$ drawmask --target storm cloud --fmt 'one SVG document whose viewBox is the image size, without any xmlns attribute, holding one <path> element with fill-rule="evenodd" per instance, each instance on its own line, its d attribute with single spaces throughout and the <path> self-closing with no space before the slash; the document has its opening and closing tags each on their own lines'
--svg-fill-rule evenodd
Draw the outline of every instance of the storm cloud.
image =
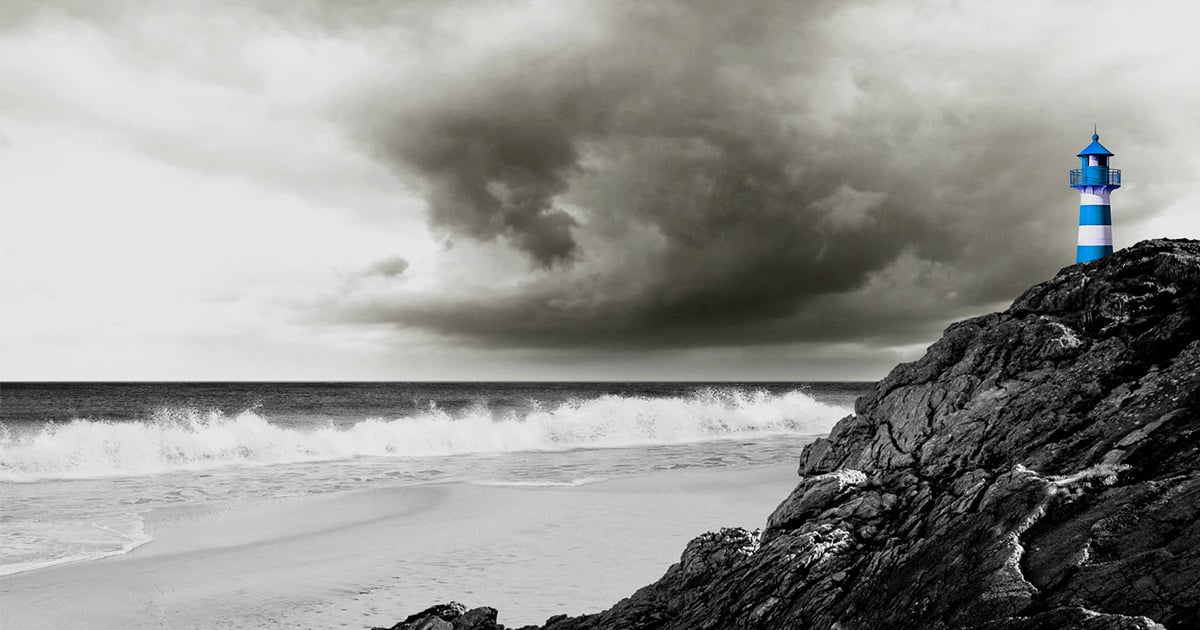
<svg viewBox="0 0 1200 630">
<path fill-rule="evenodd" d="M 1058 31 L 1072 22 L 1071 12 L 1044 12 L 1040 23 L 995 19 L 1003 13 L 938 1 L 907 9 L 874 3 L 575 3 L 576 16 L 543 32 L 492 43 L 478 56 L 451 54 L 464 44 L 453 31 L 425 44 L 426 65 L 383 82 L 405 90 L 364 88 L 355 129 L 365 146 L 426 196 L 431 222 L 449 237 L 497 242 L 525 254 L 531 269 L 512 280 L 463 289 L 344 298 L 327 307 L 340 319 L 413 326 L 500 345 L 716 345 L 881 337 L 892 343 L 926 337 L 951 317 L 1001 303 L 1072 260 L 1075 218 L 1063 175 L 1097 119 L 1111 146 L 1141 150 L 1140 197 L 1121 210 L 1127 217 L 1146 212 L 1180 192 L 1167 184 L 1182 168 L 1170 160 L 1168 125 L 1186 119 L 1181 101 L 1197 105 L 1195 94 L 1155 85 L 1176 109 L 1143 111 L 1147 78 L 1131 66 L 1115 73 L 1118 52 L 1097 51 L 1086 65 L 1071 62 L 1078 39 Z"/>
</svg>

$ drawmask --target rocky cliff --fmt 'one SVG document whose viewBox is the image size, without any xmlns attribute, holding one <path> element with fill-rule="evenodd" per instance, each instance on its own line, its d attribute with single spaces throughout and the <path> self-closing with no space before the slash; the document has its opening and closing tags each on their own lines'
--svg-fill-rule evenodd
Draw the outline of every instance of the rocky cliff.
<svg viewBox="0 0 1200 630">
<path fill-rule="evenodd" d="M 724 530 L 695 538 L 662 578 L 600 614 L 549 619 L 543 630 L 787 628 L 1085 629 L 1200 628 L 1200 241 L 1157 240 L 1144 242 L 1097 262 L 1069 267 L 1021 295 L 1007 311 L 956 323 L 916 362 L 897 366 L 826 438 L 809 445 L 800 456 L 800 483 L 758 532 Z M 459 616 L 416 615 L 395 628 L 495 628 L 495 612 L 477 608 L 468 627 Z"/>
</svg>

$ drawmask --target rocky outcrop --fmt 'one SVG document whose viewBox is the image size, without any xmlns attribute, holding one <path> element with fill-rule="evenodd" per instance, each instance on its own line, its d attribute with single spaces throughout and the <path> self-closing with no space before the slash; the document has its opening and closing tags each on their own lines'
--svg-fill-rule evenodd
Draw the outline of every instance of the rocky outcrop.
<svg viewBox="0 0 1200 630">
<path fill-rule="evenodd" d="M 545 630 L 795 628 L 911 628 L 1001 630 L 1024 628 L 1111 630 L 1200 627 L 1200 242 L 1157 240 L 1144 242 L 1096 262 L 1070 267 L 1020 296 L 1007 311 L 956 323 L 916 362 L 897 366 L 827 437 L 808 446 L 800 456 L 800 484 L 769 518 L 763 531 L 726 530 L 697 537 L 662 578 L 600 614 L 547 620 Z"/>
<path fill-rule="evenodd" d="M 450 602 L 445 604 L 438 604 L 411 616 L 389 628 L 372 628 L 372 630 L 503 630 L 503 626 L 497 623 L 497 610 L 489 607 L 481 607 L 469 610 L 459 602 Z"/>
</svg>

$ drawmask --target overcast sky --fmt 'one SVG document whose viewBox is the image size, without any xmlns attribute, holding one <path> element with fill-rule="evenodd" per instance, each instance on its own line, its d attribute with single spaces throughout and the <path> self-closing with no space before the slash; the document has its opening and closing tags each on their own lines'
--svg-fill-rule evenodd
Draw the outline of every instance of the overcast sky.
<svg viewBox="0 0 1200 630">
<path fill-rule="evenodd" d="M 873 379 L 921 353 L 950 321 L 1003 308 L 1022 290 L 1074 261 L 1078 198 L 1065 179 L 1096 123 L 1127 183 L 1113 198 L 1117 247 L 1148 237 L 1200 237 L 1200 54 L 1194 34 L 1200 8 L 1193 0 L 1128 2 L 600 1 L 187 0 L 178 2 L 4 0 L 0 15 L 0 379 L 727 379 Z"/>
</svg>

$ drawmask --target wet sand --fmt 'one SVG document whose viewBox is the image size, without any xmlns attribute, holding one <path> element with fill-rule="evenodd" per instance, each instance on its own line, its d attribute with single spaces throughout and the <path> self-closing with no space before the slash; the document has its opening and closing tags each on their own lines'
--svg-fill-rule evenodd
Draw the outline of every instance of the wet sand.
<svg viewBox="0 0 1200 630">
<path fill-rule="evenodd" d="M 358 628 L 390 624 L 433 603 L 455 599 L 470 606 L 491 605 L 500 609 L 500 622 L 511 625 L 540 622 L 552 614 L 597 612 L 659 577 L 677 559 L 688 539 L 720 526 L 758 527 L 797 482 L 794 464 L 761 468 L 672 471 L 575 487 L 505 487 L 441 484 L 164 509 L 146 515 L 146 531 L 155 540 L 125 555 L 0 577 L 0 628 Z"/>
</svg>

